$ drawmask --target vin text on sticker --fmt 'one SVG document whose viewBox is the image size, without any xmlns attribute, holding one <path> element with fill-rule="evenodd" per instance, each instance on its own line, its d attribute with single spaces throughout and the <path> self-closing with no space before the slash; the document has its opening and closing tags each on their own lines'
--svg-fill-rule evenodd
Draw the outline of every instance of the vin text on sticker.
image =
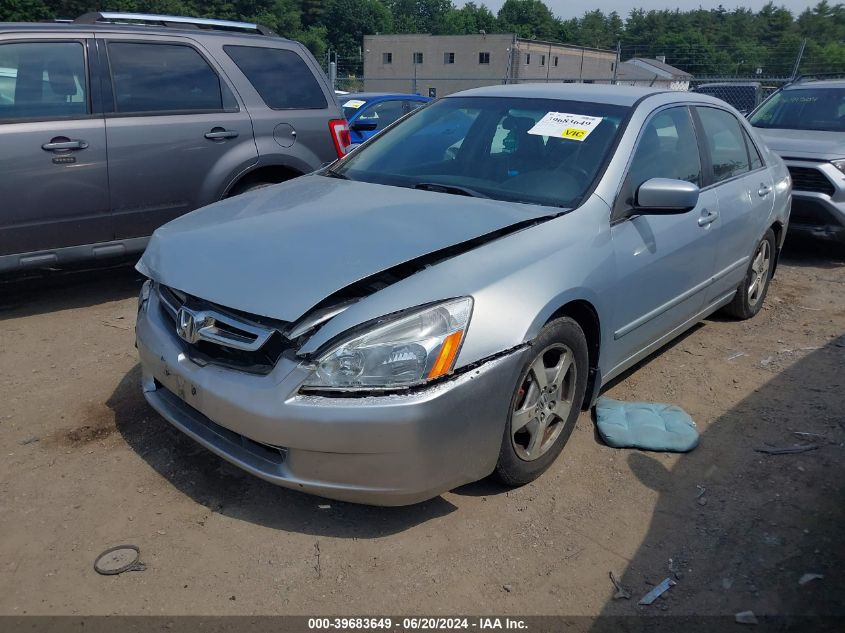
<svg viewBox="0 0 845 633">
<path fill-rule="evenodd" d="M 577 141 L 584 141 L 595 128 L 604 118 L 600 117 L 554 112 L 549 112 L 528 131 L 529 134 L 551 137 L 564 138 Z"/>
</svg>

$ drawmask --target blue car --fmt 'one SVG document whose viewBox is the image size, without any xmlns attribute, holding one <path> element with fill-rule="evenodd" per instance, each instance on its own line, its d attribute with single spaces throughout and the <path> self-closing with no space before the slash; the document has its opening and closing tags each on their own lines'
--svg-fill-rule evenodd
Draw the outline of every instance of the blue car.
<svg viewBox="0 0 845 633">
<path fill-rule="evenodd" d="M 431 98 L 413 94 L 371 93 L 354 93 L 339 97 L 339 101 L 343 109 L 344 115 L 349 124 L 352 144 L 360 144 L 402 116 L 431 101 Z"/>
</svg>

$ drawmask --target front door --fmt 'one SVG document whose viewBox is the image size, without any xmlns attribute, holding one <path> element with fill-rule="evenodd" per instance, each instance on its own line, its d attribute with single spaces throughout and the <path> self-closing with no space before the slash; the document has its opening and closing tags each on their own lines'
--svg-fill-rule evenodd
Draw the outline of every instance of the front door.
<svg viewBox="0 0 845 633">
<path fill-rule="evenodd" d="M 147 237 L 158 227 L 176 217 L 218 199 L 235 165 L 248 165 L 258 160 L 250 116 L 239 105 L 225 80 L 211 65 L 200 50 L 186 43 L 164 39 L 139 42 L 110 35 L 103 48 L 107 49 L 114 99 L 113 112 L 106 115 L 106 129 L 109 151 L 109 176 L 111 188 L 111 202 L 117 238 Z"/>
<path fill-rule="evenodd" d="M 353 121 L 350 130 L 352 144 L 361 143 L 373 136 L 411 110 L 406 101 L 395 99 L 376 102 L 375 104 L 365 106 Z"/>
<path fill-rule="evenodd" d="M 109 214 L 105 127 L 102 116 L 92 112 L 86 57 L 85 34 L 63 34 L 60 38 L 28 34 L 27 41 L 8 40 L 0 43 L 0 201 L 0 255 L 40 252 L 23 263 L 47 265 L 56 258 L 50 250 L 111 240 L 113 235 Z"/>
<path fill-rule="evenodd" d="M 611 229 L 618 281 L 614 292 L 613 333 L 613 362 L 619 367 L 650 345 L 663 339 L 703 310 L 707 288 L 714 269 L 719 203 L 713 189 L 701 191 L 697 207 L 685 213 L 666 215 L 636 215 L 614 223 Z M 702 185 L 701 160 L 690 112 L 687 107 L 673 107 L 654 114 L 643 129 L 614 213 L 619 214 L 631 208 L 639 185 L 652 178 L 672 178 Z"/>
</svg>

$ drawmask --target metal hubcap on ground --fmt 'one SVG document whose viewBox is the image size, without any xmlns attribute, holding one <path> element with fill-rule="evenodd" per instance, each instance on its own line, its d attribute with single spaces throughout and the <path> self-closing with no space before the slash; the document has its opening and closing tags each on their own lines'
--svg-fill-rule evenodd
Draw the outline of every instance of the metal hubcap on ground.
<svg viewBox="0 0 845 633">
<path fill-rule="evenodd" d="M 752 277 L 748 290 L 748 297 L 750 305 L 755 305 L 760 299 L 765 288 L 766 278 L 768 274 L 771 254 L 769 240 L 764 240 L 757 249 L 751 265 Z"/>
<path fill-rule="evenodd" d="M 511 433 L 512 443 L 517 456 L 526 461 L 536 460 L 551 448 L 562 431 L 572 408 L 577 375 L 573 352 L 568 346 L 558 343 L 546 348 L 537 356 L 519 388 L 519 393 L 511 417 Z"/>
</svg>

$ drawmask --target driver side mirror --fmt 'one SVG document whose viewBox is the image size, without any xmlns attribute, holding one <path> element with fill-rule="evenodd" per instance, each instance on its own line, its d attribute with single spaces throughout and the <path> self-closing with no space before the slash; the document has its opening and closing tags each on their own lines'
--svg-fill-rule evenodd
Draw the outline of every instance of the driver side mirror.
<svg viewBox="0 0 845 633">
<path fill-rule="evenodd" d="M 378 125 L 378 121 L 356 121 L 351 124 L 350 129 L 357 132 L 372 131 L 377 129 Z"/>
<path fill-rule="evenodd" d="M 697 205 L 699 196 L 699 187 L 693 183 L 681 180 L 662 178 L 653 178 L 646 181 L 637 189 L 635 200 L 635 212 L 639 214 L 679 214 L 688 212 Z"/>
</svg>

